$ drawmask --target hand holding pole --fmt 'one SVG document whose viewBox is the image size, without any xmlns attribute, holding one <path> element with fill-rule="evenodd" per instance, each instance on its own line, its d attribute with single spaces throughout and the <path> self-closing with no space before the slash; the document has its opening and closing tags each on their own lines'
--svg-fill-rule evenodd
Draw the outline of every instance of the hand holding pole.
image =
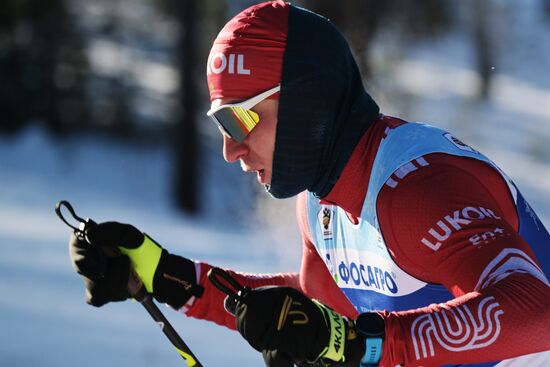
<svg viewBox="0 0 550 367">
<path fill-rule="evenodd" d="M 158 325 L 180 355 L 190 367 L 203 367 L 195 356 L 154 302 L 151 295 L 147 291 L 141 280 L 132 269 L 129 278 L 127 288 L 130 295 L 139 302 L 140 302 Z M 55 207 L 55 211 L 58 217 L 67 225 L 74 230 L 75 234 L 84 238 L 89 245 L 93 246 L 86 236 L 86 230 L 96 223 L 90 219 L 84 219 L 78 216 L 71 205 L 68 201 L 62 200 L 57 203 Z M 63 215 L 62 210 L 64 206 L 67 209 L 78 225 L 72 225 Z M 105 248 L 101 247 L 106 256 L 112 256 L 117 255 L 117 250 L 113 248 Z"/>
</svg>

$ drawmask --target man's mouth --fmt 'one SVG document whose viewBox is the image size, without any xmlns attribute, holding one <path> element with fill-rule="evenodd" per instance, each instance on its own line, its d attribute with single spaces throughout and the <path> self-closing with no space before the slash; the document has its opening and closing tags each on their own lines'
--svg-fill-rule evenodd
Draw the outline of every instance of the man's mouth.
<svg viewBox="0 0 550 367">
<path fill-rule="evenodd" d="M 261 184 L 266 184 L 266 174 L 265 169 L 256 169 L 253 167 L 247 166 L 243 163 L 241 161 L 241 166 L 242 170 L 248 173 L 253 173 L 255 172 L 257 177 L 257 181 Z"/>
<path fill-rule="evenodd" d="M 263 169 L 256 171 L 257 175 L 257 179 L 260 184 L 265 184 L 265 170 Z"/>
</svg>

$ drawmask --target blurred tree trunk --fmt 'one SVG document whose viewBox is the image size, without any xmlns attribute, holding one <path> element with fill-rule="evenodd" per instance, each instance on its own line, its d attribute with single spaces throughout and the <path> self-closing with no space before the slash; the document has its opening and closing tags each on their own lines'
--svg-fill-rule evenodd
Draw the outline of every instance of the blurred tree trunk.
<svg viewBox="0 0 550 367">
<path fill-rule="evenodd" d="M 550 0 L 543 0 L 542 5 L 541 3 L 543 13 L 546 19 L 546 21 L 549 21 L 550 23 Z"/>
<path fill-rule="evenodd" d="M 492 68 L 494 64 L 494 58 L 490 33 L 491 7 L 491 3 L 487 1 L 479 1 L 475 0 L 470 2 L 473 24 L 473 42 L 476 54 L 476 63 L 480 80 L 478 95 L 480 99 L 484 100 L 489 97 L 492 78 Z"/>
<path fill-rule="evenodd" d="M 428 38 L 433 37 L 448 31 L 456 20 L 456 10 L 453 11 L 454 1 L 448 0 L 447 1 L 433 0 L 412 1 L 406 0 L 392 0 L 394 8 L 391 12 L 387 13 L 388 18 L 399 17 L 405 22 L 405 28 L 411 38 Z"/>
<path fill-rule="evenodd" d="M 173 2 L 181 27 L 181 33 L 178 52 L 180 73 L 182 81 L 180 88 L 180 105 L 182 109 L 182 113 L 175 130 L 176 159 L 175 176 L 176 181 L 175 192 L 177 205 L 188 213 L 197 213 L 199 209 L 198 196 L 198 141 L 196 121 L 196 110 L 198 102 L 195 78 L 197 68 L 196 61 L 196 55 L 198 43 L 196 39 L 197 19 L 198 15 L 196 0 L 177 0 Z"/>
</svg>

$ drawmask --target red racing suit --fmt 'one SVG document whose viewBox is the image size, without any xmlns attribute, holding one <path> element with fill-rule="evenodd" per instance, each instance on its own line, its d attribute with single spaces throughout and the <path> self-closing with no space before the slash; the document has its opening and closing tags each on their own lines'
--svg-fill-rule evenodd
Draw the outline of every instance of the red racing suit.
<svg viewBox="0 0 550 367">
<path fill-rule="evenodd" d="M 381 366 L 495 365 L 502 360 L 530 354 L 512 365 L 550 366 L 550 352 L 541 353 L 550 349 L 550 287 L 543 270 L 547 270 L 550 245 L 545 228 L 541 225 L 547 243 L 536 243 L 538 251 L 520 233 L 520 210 L 536 217 L 529 206 L 519 208 L 517 199 L 499 170 L 479 160 L 442 153 L 424 155 L 421 161 L 409 162 L 407 170 L 397 170 L 379 191 L 376 202 L 376 211 L 380 234 L 391 257 L 403 273 L 432 287 L 439 285 L 446 291 L 444 301 L 412 302 L 409 306 L 378 309 L 387 321 Z M 258 275 L 231 272 L 242 283 L 252 287 L 267 285 L 284 285 L 294 287 L 351 318 L 373 307 L 362 307 L 338 281 L 338 272 L 333 270 L 316 245 L 307 208 L 307 193 L 301 193 L 297 202 L 297 215 L 303 238 L 303 257 L 299 273 Z M 359 142 L 335 187 L 320 203 L 344 211 L 351 224 L 360 222 L 373 165 L 381 143 L 390 131 L 408 123 L 402 120 L 381 115 Z M 223 308 L 224 295 L 212 286 L 205 277 L 211 265 L 197 263 L 199 283 L 206 288 L 203 296 L 193 301 L 184 311 L 189 316 L 210 320 L 234 329 L 236 321 Z M 469 210 L 482 214 L 472 221 Z"/>
</svg>

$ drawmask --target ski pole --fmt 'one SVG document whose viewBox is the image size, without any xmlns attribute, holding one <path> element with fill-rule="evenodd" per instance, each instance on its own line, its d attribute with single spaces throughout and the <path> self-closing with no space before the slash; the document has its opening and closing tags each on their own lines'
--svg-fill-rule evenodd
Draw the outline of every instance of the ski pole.
<svg viewBox="0 0 550 367">
<path fill-rule="evenodd" d="M 134 271 L 131 271 L 127 287 L 130 295 L 139 302 L 143 306 L 158 325 L 180 355 L 186 362 L 189 367 L 203 367 L 190 349 L 182 339 L 154 302 L 151 295 L 146 290 L 142 282 Z M 62 200 L 57 203 L 55 207 L 55 211 L 58 217 L 67 225 L 74 230 L 75 234 L 80 235 L 85 239 L 88 244 L 92 245 L 85 235 L 86 230 L 96 223 L 90 219 L 84 219 L 78 216 L 71 205 L 68 201 Z M 70 224 L 62 214 L 63 206 L 67 209 L 71 215 L 78 223 L 78 227 Z M 101 248 L 107 256 L 113 256 L 117 255 L 116 250 L 110 251 L 110 249 Z"/>
<path fill-rule="evenodd" d="M 141 303 L 153 319 L 158 325 L 177 351 L 187 363 L 191 367 L 203 367 L 202 365 L 179 335 L 154 302 L 150 294 L 144 289 L 146 288 L 142 286 L 138 292 L 134 297 L 137 301 Z"/>
</svg>

